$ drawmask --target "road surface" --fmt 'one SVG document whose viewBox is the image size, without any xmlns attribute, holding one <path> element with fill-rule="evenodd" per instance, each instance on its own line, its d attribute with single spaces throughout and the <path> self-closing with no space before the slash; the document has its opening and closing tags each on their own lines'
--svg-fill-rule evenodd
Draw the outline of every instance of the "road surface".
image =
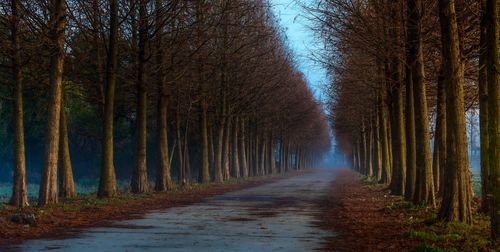
<svg viewBox="0 0 500 252">
<path fill-rule="evenodd" d="M 274 251 L 313 251 L 322 247 L 323 238 L 335 235 L 316 226 L 319 201 L 325 196 L 334 177 L 333 171 L 320 171 L 290 178 L 252 188 L 228 193 L 210 198 L 197 204 L 151 212 L 138 219 L 114 222 L 111 226 L 93 228 L 81 231 L 75 237 L 55 240 L 30 240 L 11 249 L 14 251 L 74 251 L 78 252 L 89 251 L 237 251 L 245 252 Z"/>
</svg>

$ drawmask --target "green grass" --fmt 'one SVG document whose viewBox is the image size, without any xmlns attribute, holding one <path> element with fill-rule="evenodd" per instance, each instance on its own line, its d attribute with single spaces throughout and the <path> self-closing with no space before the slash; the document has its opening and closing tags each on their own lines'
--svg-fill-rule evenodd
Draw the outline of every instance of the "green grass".
<svg viewBox="0 0 500 252">
<path fill-rule="evenodd" d="M 462 236 L 462 235 L 454 233 L 442 234 L 438 234 L 432 231 L 410 231 L 406 234 L 410 237 L 418 239 L 418 240 L 427 241 L 437 242 L 449 240 L 457 240 L 463 237 Z"/>
<path fill-rule="evenodd" d="M 411 209 L 418 210 L 427 208 L 428 207 L 424 204 L 413 204 L 412 202 L 408 202 L 404 201 L 406 202 L 397 202 L 387 206 L 388 209 L 396 210 L 397 209 Z"/>
<path fill-rule="evenodd" d="M 98 189 L 99 180 L 97 179 L 82 178 L 75 182 L 76 190 L 79 195 L 90 195 L 96 193 Z M 0 202 L 7 202 L 11 196 L 12 190 L 12 183 L 0 183 Z M 27 186 L 28 198 L 31 200 L 38 198 L 39 188 L 39 184 L 29 183 Z M 129 191 L 129 181 L 125 180 L 118 180 L 118 186 L 119 190 L 127 192 Z"/>
<path fill-rule="evenodd" d="M 442 252 L 442 250 L 437 248 L 435 248 L 425 243 L 423 243 L 418 246 L 418 247 L 411 251 L 414 252 Z"/>
</svg>

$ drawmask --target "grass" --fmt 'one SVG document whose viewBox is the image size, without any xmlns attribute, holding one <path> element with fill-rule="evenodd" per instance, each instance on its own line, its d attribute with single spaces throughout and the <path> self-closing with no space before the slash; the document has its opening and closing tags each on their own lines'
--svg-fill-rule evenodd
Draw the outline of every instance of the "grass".
<svg viewBox="0 0 500 252">
<path fill-rule="evenodd" d="M 99 180 L 97 179 L 83 178 L 79 178 L 75 183 L 77 194 L 82 196 L 95 194 L 98 190 Z M 12 183 L 0 183 L 0 202 L 6 202 L 10 199 L 12 191 Z M 39 188 L 39 184 L 29 183 L 27 186 L 28 197 L 30 201 L 34 201 L 38 198 Z M 129 186 L 130 181 L 126 180 L 117 180 L 119 190 L 126 192 L 130 191 Z"/>
<path fill-rule="evenodd" d="M 392 210 L 401 209 L 411 209 L 416 210 L 423 209 L 427 208 L 427 205 L 423 204 L 414 204 L 411 202 L 396 202 L 389 205 L 388 204 L 387 208 Z"/>
<path fill-rule="evenodd" d="M 435 248 L 425 243 L 421 243 L 418 247 L 411 251 L 414 252 L 442 252 L 442 250 L 437 248 Z"/>
<path fill-rule="evenodd" d="M 490 251 L 487 249 L 491 249 L 492 245 L 489 239 L 489 225 L 487 217 L 481 216 L 475 216 L 473 225 L 470 225 L 458 222 L 439 222 L 435 216 L 432 217 L 432 223 L 425 223 L 430 220 L 423 220 L 424 226 L 417 226 L 405 234 L 409 237 L 414 238 L 422 242 L 421 246 L 413 251 Z M 460 244 L 460 250 L 456 249 L 457 244 Z"/>
<path fill-rule="evenodd" d="M 442 234 L 438 234 L 432 231 L 418 231 L 412 230 L 407 233 L 408 236 L 419 240 L 426 241 L 438 242 L 443 241 L 451 241 L 460 239 L 463 235 L 455 233 Z"/>
<path fill-rule="evenodd" d="M 70 199 L 60 199 L 59 203 L 39 209 L 35 204 L 25 208 L 22 211 L 33 212 L 39 216 L 43 216 L 49 214 L 55 209 L 59 209 L 70 212 L 78 212 L 84 208 L 95 207 L 112 204 L 121 205 L 136 200 L 151 199 L 159 195 L 154 190 L 152 186 L 150 192 L 139 194 L 134 194 L 130 192 L 130 188 L 129 181 L 125 180 L 118 180 L 119 193 L 116 197 L 110 198 L 98 198 L 96 193 L 98 189 L 98 180 L 94 179 L 87 179 L 79 179 L 76 185 L 78 197 Z M 222 184 L 235 185 L 244 183 L 248 181 L 259 181 L 267 179 L 273 175 L 265 176 L 241 178 L 231 178 L 220 183 L 213 182 L 207 183 L 201 183 L 193 182 L 188 185 L 183 187 L 175 186 L 169 193 L 184 192 L 191 190 L 202 190 L 218 184 Z M 0 187 L 0 211 L 7 210 L 5 203 L 10 198 L 11 190 L 11 185 L 7 183 L 2 183 Z M 38 185 L 33 184 L 28 187 L 30 202 L 36 201 L 38 191 Z M 153 186 L 154 182 L 150 181 L 150 185 Z"/>
</svg>

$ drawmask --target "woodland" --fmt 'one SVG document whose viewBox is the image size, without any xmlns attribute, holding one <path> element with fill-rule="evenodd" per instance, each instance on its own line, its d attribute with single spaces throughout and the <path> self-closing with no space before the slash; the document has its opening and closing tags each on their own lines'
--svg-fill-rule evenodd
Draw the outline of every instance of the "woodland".
<svg viewBox="0 0 500 252">
<path fill-rule="evenodd" d="M 135 194 L 166 191 L 196 183 L 222 182 L 232 178 L 277 174 L 317 166 L 330 145 L 328 124 L 321 105 L 316 101 L 303 76 L 296 68 L 293 58 L 267 1 L 222 0 L 218 1 L 194 0 L 190 1 L 168 0 L 10 0 L 0 2 L 0 74 L 2 119 L 0 123 L 1 157 L 9 171 L 1 174 L 14 182 L 9 204 L 22 208 L 34 203 L 40 207 L 56 204 L 59 200 L 76 197 L 75 178 L 83 176 L 99 179 L 97 198 L 112 198 L 121 193 L 116 183 L 120 178 L 129 181 L 125 190 Z M 38 197 L 31 199 L 27 196 L 27 179 L 40 182 Z"/>
<path fill-rule="evenodd" d="M 494 240 L 500 238 L 500 105 L 499 0 L 371 0 L 361 1 L 339 0 L 316 1 L 314 5 L 305 4 L 315 23 L 314 29 L 325 45 L 324 51 L 318 53 L 318 59 L 327 67 L 332 78 L 332 84 L 328 87 L 329 100 L 328 109 L 335 137 L 340 148 L 349 155 L 352 168 L 375 182 L 387 185 L 391 194 L 400 196 L 416 205 L 425 205 L 435 210 L 439 221 L 472 224 L 477 211 L 491 217 L 491 234 Z M 481 195 L 473 195 L 469 163 L 466 121 L 466 111 L 479 111 L 480 123 L 480 141 Z M 481 196 L 479 209 L 474 208 L 473 196 Z"/>
</svg>

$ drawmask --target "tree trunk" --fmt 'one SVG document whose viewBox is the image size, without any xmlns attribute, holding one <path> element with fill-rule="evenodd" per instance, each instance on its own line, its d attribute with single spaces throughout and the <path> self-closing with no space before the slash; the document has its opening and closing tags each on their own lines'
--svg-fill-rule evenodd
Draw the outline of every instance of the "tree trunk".
<svg viewBox="0 0 500 252">
<path fill-rule="evenodd" d="M 163 34 L 162 16 L 163 0 L 155 0 L 155 23 L 157 32 L 156 43 L 156 85 L 158 89 L 157 128 L 156 135 L 157 133 L 156 139 L 158 146 L 158 151 L 157 149 L 158 156 L 156 174 L 155 191 L 160 191 L 158 192 L 169 190 L 173 188 L 170 172 L 170 162 L 168 140 L 168 99 L 167 88 L 165 82 L 165 75 L 163 71 L 165 54 L 163 48 Z"/>
<path fill-rule="evenodd" d="M 224 179 L 226 180 L 230 178 L 230 174 L 231 154 L 231 135 L 232 121 L 231 117 L 227 117 L 227 123 L 225 131 L 224 148 L 224 173 L 223 171 Z"/>
<path fill-rule="evenodd" d="M 500 50 L 499 46 L 500 36 L 500 27 L 499 8 L 497 0 L 487 0 L 485 17 L 487 38 L 487 61 L 488 95 L 488 117 L 489 151 L 489 156 L 490 188 L 492 197 L 491 202 L 491 218 L 492 234 L 493 238 L 498 240 L 500 236 Z"/>
<path fill-rule="evenodd" d="M 416 169 L 415 132 L 414 108 L 413 89 L 413 85 L 411 69 L 408 65 L 406 68 L 406 77 L 405 81 L 406 91 L 406 118 L 405 125 L 406 133 L 405 131 L 407 147 L 406 151 L 407 172 L 405 194 L 405 200 L 412 201 L 414 197 L 415 192 L 416 180 Z"/>
<path fill-rule="evenodd" d="M 14 116 L 13 114 L 15 136 L 14 147 L 14 170 L 12 196 L 10 200 L 10 204 L 20 208 L 28 206 L 26 176 L 26 158 L 25 153 L 23 103 L 23 85 L 20 53 L 21 49 L 19 36 L 20 10 L 20 0 L 11 0 L 11 9 L 12 13 L 11 28 L 11 42 L 13 47 L 12 62 L 12 73 L 14 81 L 14 96 L 15 100 L 14 105 Z"/>
<path fill-rule="evenodd" d="M 217 149 L 217 157 L 215 169 L 215 181 L 218 182 L 222 182 L 223 180 L 223 147 L 224 141 L 225 123 L 223 118 L 222 118 L 218 128 L 218 133 L 217 138 L 218 136 Z"/>
<path fill-rule="evenodd" d="M 215 145 L 214 134 L 213 123 L 211 123 L 209 129 L 209 139 L 210 145 L 209 143 L 210 151 L 210 163 L 209 167 L 210 175 L 212 178 L 215 177 L 215 165 L 216 161 L 215 156 Z"/>
<path fill-rule="evenodd" d="M 441 69 L 441 72 L 438 81 L 437 107 L 436 124 L 434 146 L 434 152 L 433 168 L 435 176 L 435 188 L 441 197 L 442 195 L 442 189 L 444 178 L 443 174 L 445 166 L 446 158 L 446 93 L 445 89 L 446 87 L 445 80 Z"/>
<path fill-rule="evenodd" d="M 145 78 L 146 48 L 146 43 L 148 32 L 147 4 L 147 0 L 140 0 L 139 5 L 139 31 L 138 62 L 137 97 L 137 130 L 136 157 L 136 166 L 133 172 L 131 184 L 132 193 L 143 193 L 148 191 L 147 164 L 147 88 L 147 84 L 144 79 Z"/>
<path fill-rule="evenodd" d="M 273 142 L 273 139 L 272 134 L 269 141 L 269 150 L 270 156 L 269 154 L 270 170 L 271 174 L 276 174 L 276 163 L 275 158 L 276 160 L 275 151 L 275 146 Z"/>
<path fill-rule="evenodd" d="M 379 114 L 380 118 L 380 132 L 381 142 L 382 152 L 381 150 L 382 158 L 382 172 L 381 183 L 389 184 L 391 180 L 390 167 L 389 141 L 388 132 L 388 118 L 386 98 L 384 95 L 381 101 Z"/>
<path fill-rule="evenodd" d="M 208 133 L 207 116 L 208 105 L 204 97 L 203 96 L 201 103 L 200 123 L 200 127 L 202 147 L 202 166 L 200 170 L 200 182 L 205 183 L 206 183 L 210 182 L 209 159 Z"/>
<path fill-rule="evenodd" d="M 480 150 L 481 184 L 481 211 L 484 213 L 489 213 L 489 207 L 491 199 L 488 195 L 489 189 L 489 148 L 488 125 L 488 79 L 487 71 L 488 73 L 487 60 L 487 29 L 488 29 L 487 25 L 486 8 L 487 0 L 481 0 L 481 9 L 482 13 L 481 17 L 480 30 L 479 67 L 479 104 L 480 112 L 479 110 L 480 124 Z"/>
<path fill-rule="evenodd" d="M 170 159 L 169 155 L 168 136 L 168 101 L 166 95 L 161 91 L 158 103 L 158 113 L 157 118 L 158 122 L 157 131 L 158 151 L 158 158 L 156 178 L 155 189 L 157 191 L 164 191 L 169 190 L 173 188 L 173 183 L 171 177 Z"/>
<path fill-rule="evenodd" d="M 186 182 L 185 173 L 184 153 L 182 135 L 181 128 L 180 107 L 178 102 L 177 106 L 176 117 L 176 140 L 177 144 L 178 162 L 178 183 L 179 185 L 184 186 Z"/>
<path fill-rule="evenodd" d="M 266 164 L 267 154 L 266 156 L 267 138 L 265 133 L 264 133 L 262 138 L 262 142 L 260 144 L 260 148 L 261 154 L 260 152 L 259 166 L 259 170 L 258 175 L 261 176 L 265 175 L 266 173 Z"/>
<path fill-rule="evenodd" d="M 247 154 L 246 150 L 247 146 L 246 141 L 245 122 L 245 120 L 243 117 L 241 120 L 241 161 L 242 171 L 242 175 L 244 178 L 248 177 L 248 169 Z"/>
<path fill-rule="evenodd" d="M 392 79 L 394 82 L 394 86 L 392 92 L 391 123 L 392 127 L 392 142 L 393 164 L 392 169 L 391 192 L 396 195 L 405 195 L 406 181 L 406 142 L 403 105 L 402 74 L 402 67 L 399 62 L 397 65 Z"/>
<path fill-rule="evenodd" d="M 367 141 L 366 146 L 367 144 L 367 155 L 366 159 L 367 165 L 367 174 L 366 174 L 369 179 L 372 179 L 373 177 L 373 145 L 374 143 L 373 138 L 372 121 L 370 116 L 369 121 L 370 121 L 367 131 L 368 129 L 368 134 Z"/>
<path fill-rule="evenodd" d="M 374 162 L 375 178 L 377 182 L 380 182 L 382 178 L 382 169 L 383 169 L 382 165 L 381 148 L 380 125 L 379 109 L 377 105 L 377 108 L 374 117 L 374 148 Z"/>
<path fill-rule="evenodd" d="M 238 178 L 240 177 L 240 167 L 239 148 L 239 119 L 237 116 L 235 119 L 233 135 L 233 177 Z"/>
<path fill-rule="evenodd" d="M 451 221 L 461 221 L 469 224 L 472 222 L 471 203 L 472 196 L 471 193 L 470 174 L 468 166 L 468 154 L 464 102 L 464 94 L 463 90 L 464 82 L 464 69 L 461 60 L 461 56 L 454 0 L 444 0 L 439 2 L 439 13 L 441 28 L 442 50 L 444 70 L 444 74 L 447 86 L 446 91 L 446 115 L 447 125 L 454 127 L 447 127 L 447 144 L 446 167 L 444 172 L 445 182 L 443 186 L 443 198 L 441 208 L 439 212 L 439 217 L 444 220 Z"/>
<path fill-rule="evenodd" d="M 106 84 L 104 108 L 104 118 L 103 129 L 102 150 L 101 163 L 100 180 L 98 193 L 98 197 L 105 198 L 116 196 L 116 179 L 114 163 L 113 129 L 114 115 L 114 104 L 116 80 L 117 57 L 118 29 L 118 4 L 117 0 L 109 0 L 110 14 L 110 30 L 106 75 Z"/>
<path fill-rule="evenodd" d="M 75 183 L 74 185 L 73 170 L 70 155 L 69 143 L 68 130 L 68 125 L 66 112 L 64 108 L 64 94 L 62 94 L 60 116 L 60 153 L 61 175 L 61 182 L 60 187 L 59 196 L 63 198 L 72 198 L 76 196 Z"/>
<path fill-rule="evenodd" d="M 57 174 L 59 147 L 60 114 L 61 106 L 62 84 L 64 61 L 64 33 L 66 25 L 66 0 L 50 0 L 49 5 L 50 18 L 49 25 L 49 32 L 51 47 L 49 82 L 50 84 L 47 127 L 43 169 L 39 195 L 39 205 L 42 206 L 49 204 L 57 203 Z"/>
<path fill-rule="evenodd" d="M 409 19 L 407 23 L 408 42 L 408 56 L 407 61 L 412 71 L 415 121 L 416 171 L 416 180 L 415 193 L 413 201 L 415 204 L 424 203 L 435 205 L 435 201 L 432 170 L 430 148 L 430 140 L 425 81 L 423 59 L 423 48 L 421 35 L 422 17 L 422 10 L 423 6 L 421 0 L 408 0 L 408 13 Z"/>
</svg>

